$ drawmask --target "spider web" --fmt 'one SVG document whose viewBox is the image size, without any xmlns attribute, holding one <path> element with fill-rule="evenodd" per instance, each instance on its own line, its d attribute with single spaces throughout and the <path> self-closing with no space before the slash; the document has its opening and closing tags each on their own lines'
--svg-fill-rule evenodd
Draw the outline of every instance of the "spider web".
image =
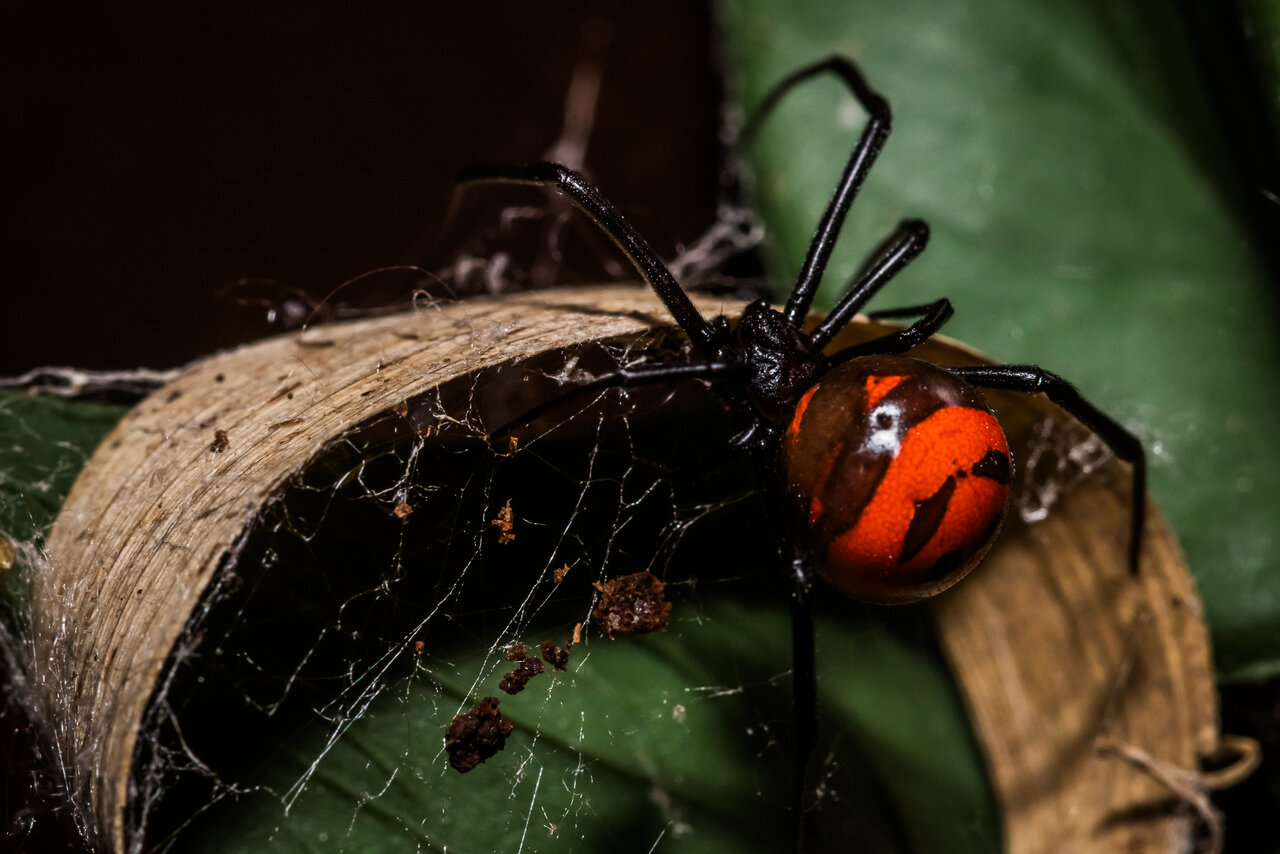
<svg viewBox="0 0 1280 854">
<path fill-rule="evenodd" d="M 589 623 L 595 581 L 645 569 L 667 579 L 675 598 L 696 602 L 706 588 L 754 585 L 759 562 L 742 561 L 742 554 L 768 553 L 767 526 L 755 524 L 745 552 L 726 549 L 729 563 L 693 574 L 681 558 L 686 539 L 731 534 L 723 520 L 739 505 L 753 503 L 751 483 L 739 459 L 703 460 L 702 474 L 684 475 L 707 448 L 721 447 L 741 417 L 697 386 L 629 392 L 607 391 L 568 401 L 502 436 L 489 436 L 525 400 L 536 399 L 569 380 L 598 374 L 653 351 L 660 341 L 589 349 L 534 364 L 504 366 L 456 382 L 349 431 L 266 508 L 219 583 L 209 612 L 193 626 L 154 718 L 161 736 L 143 783 L 175 803 L 206 803 L 193 822 L 147 797 L 137 818 L 154 847 L 206 836 L 200 828 L 255 800 L 286 815 L 306 803 L 352 743 L 383 735 L 388 717 L 403 739 L 350 809 L 347 828 L 353 837 L 412 781 L 441 791 L 428 813 L 397 822 L 422 846 L 443 849 L 476 844 L 475 823 L 459 821 L 453 802 L 486 791 L 490 850 L 592 850 L 592 844 L 570 842 L 599 821 L 593 778 L 620 772 L 580 747 L 594 727 L 577 682 L 584 672 L 643 666 L 601 661 L 617 657 Z M 448 723 L 483 696 L 499 696 L 518 728 L 505 753 L 465 776 L 447 768 L 440 740 Z M 567 643 L 578 623 L 587 625 L 566 673 L 540 676 L 519 696 L 497 692 L 511 644 Z M 785 716 L 785 706 L 756 712 L 762 751 Z M 286 742 L 285 774 L 263 773 L 262 751 Z M 739 693 L 738 681 L 673 698 L 670 709 L 691 704 L 698 694 Z M 781 670 L 757 676 L 765 684 L 784 681 Z M 677 621 L 701 619 L 694 604 Z M 509 530 L 499 524 L 510 507 Z M 555 744 L 552 759 L 539 747 Z"/>
<path fill-rule="evenodd" d="M 227 560 L 174 652 L 149 709 L 130 800 L 129 837 L 133 851 L 263 850 L 598 851 L 787 850 L 789 844 L 791 664 L 788 589 L 748 461 L 728 444 L 748 424 L 746 414 L 701 383 L 574 392 L 574 388 L 626 365 L 687 359 L 687 341 L 670 330 L 541 356 L 464 376 L 348 429 L 268 502 Z M 868 851 L 989 851 L 998 848 L 995 811 L 963 710 L 921 608 L 865 609 L 832 594 L 818 604 L 820 743 L 810 766 L 808 850 L 844 850 L 852 838 Z M 1027 523 L 1041 519 L 1064 492 L 1110 457 L 1091 436 L 1044 423 L 1020 463 L 1014 508 Z M 611 641 L 591 622 L 598 582 L 643 570 L 664 579 L 674 610 L 667 631 Z M 503 751 L 465 775 L 450 768 L 443 742 L 449 723 L 485 698 L 495 696 L 515 727 Z M 499 691 L 512 645 L 567 644 L 581 625 L 566 671 L 539 675 L 514 697 Z M 749 230 L 732 222 L 692 248 L 711 257 Z M 87 804 L 71 805 L 90 835 Z"/>
<path fill-rule="evenodd" d="M 686 358 L 683 337 L 661 332 L 542 356 L 465 376 L 348 429 L 268 503 L 222 568 L 200 611 L 193 616 L 151 704 L 136 768 L 129 826 L 133 851 L 245 850 L 621 851 L 784 850 L 788 847 L 791 671 L 786 579 L 776 566 L 772 529 L 745 458 L 728 447 L 747 417 L 703 384 L 572 392 L 573 387 L 629 364 Z M 809 848 L 830 851 L 855 839 L 869 851 L 995 850 L 995 813 L 963 712 L 934 644 L 927 614 L 918 608 L 864 609 L 831 595 L 818 604 L 821 740 L 811 767 Z M 1022 464 L 1016 508 L 1027 522 L 1041 517 L 1062 492 L 1107 458 L 1085 435 L 1068 438 L 1046 423 Z M 666 632 L 609 641 L 591 622 L 597 582 L 643 570 L 664 578 L 674 610 Z M 452 720 L 490 695 L 516 724 L 504 750 L 466 775 L 449 767 L 443 735 Z M 566 672 L 545 671 L 514 697 L 498 691 L 512 645 L 567 644 L 580 629 Z"/>
<path fill-rule="evenodd" d="M 586 346 L 464 376 L 346 430 L 267 504 L 223 566 L 202 607 L 191 619 L 151 704 L 133 783 L 129 838 L 135 851 L 263 850 L 597 851 L 786 850 L 788 843 L 791 667 L 786 579 L 776 566 L 772 530 L 746 460 L 728 441 L 747 424 L 747 415 L 700 382 L 636 389 L 572 390 L 625 365 L 686 359 L 687 343 L 677 333 L 663 332 Z M 834 850 L 854 839 L 870 851 L 993 850 L 998 846 L 994 810 L 959 700 L 934 646 L 928 615 L 918 608 L 864 609 L 833 595 L 818 604 L 821 740 L 810 773 L 810 850 Z M 1089 434 L 1038 425 L 1021 464 L 1014 505 L 1024 521 L 1035 521 L 1109 456 Z M 674 611 L 667 631 L 610 641 L 591 622 L 598 582 L 643 570 L 664 578 Z M 450 768 L 443 737 L 451 721 L 490 695 L 516 726 L 503 751 L 466 775 Z M 567 644 L 581 626 L 566 672 L 545 671 L 514 697 L 498 691 L 512 645 Z M 66 481 L 78 462 L 49 473 Z M 87 829 L 88 805 L 71 806 Z"/>
<path fill-rule="evenodd" d="M 315 850 L 531 851 L 778 850 L 787 846 L 790 775 L 790 660 L 787 585 L 773 562 L 772 532 L 745 458 L 728 450 L 746 415 L 701 384 L 572 393 L 567 388 L 634 362 L 684 358 L 682 338 L 660 333 L 553 354 L 461 378 L 347 430 L 269 502 L 223 566 L 201 609 L 192 617 L 150 706 L 130 797 L 130 847 L 146 851 Z M 905 791 L 930 778 L 962 825 L 983 828 L 963 850 L 981 850 L 995 838 L 985 786 L 950 767 L 939 774 L 905 738 L 876 732 L 888 720 L 906 715 L 954 742 L 972 759 L 973 746 L 920 611 L 874 612 L 833 600 L 819 614 L 825 737 L 813 764 L 813 850 L 859 838 L 879 841 L 870 850 L 912 850 L 928 843 L 898 815 Z M 669 629 L 649 636 L 609 640 L 591 622 L 597 582 L 643 570 L 664 578 L 674 608 Z M 504 750 L 466 775 L 451 769 L 442 744 L 447 725 L 486 696 L 496 696 L 516 727 Z M 512 644 L 566 646 L 581 624 L 566 672 L 541 674 L 514 697 L 498 692 Z M 919 697 L 942 704 L 959 724 L 949 728 Z"/>
</svg>

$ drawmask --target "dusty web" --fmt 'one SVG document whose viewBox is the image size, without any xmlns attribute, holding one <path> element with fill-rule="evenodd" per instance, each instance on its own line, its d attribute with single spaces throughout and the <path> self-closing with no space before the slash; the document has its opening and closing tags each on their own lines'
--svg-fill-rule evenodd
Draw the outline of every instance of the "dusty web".
<svg viewBox="0 0 1280 854">
<path fill-rule="evenodd" d="M 1017 463 L 1021 488 L 1014 493 L 1016 509 L 1023 522 L 1032 523 L 1044 520 L 1064 495 L 1114 458 L 1114 454 L 1098 436 L 1062 419 L 1044 419 L 1032 427 L 1025 458 Z"/>
<path fill-rule="evenodd" d="M 65 769 L 50 761 L 47 724 L 34 709 L 29 671 L 31 626 L 30 609 L 33 573 L 42 566 L 46 532 L 79 471 L 102 436 L 106 434 L 126 410 L 119 406 L 64 400 L 55 395 L 36 395 L 0 389 L 0 652 L 4 677 L 0 709 L 0 719 L 6 732 L 3 789 L 8 821 L 0 847 L 29 845 L 28 850 L 54 850 L 61 840 L 76 834 L 76 827 L 85 827 L 85 816 L 67 797 Z M 0 385 L 21 386 L 17 378 Z M 36 373 L 68 375 L 53 369 Z"/>
<path fill-rule="evenodd" d="M 539 851 L 783 850 L 788 825 L 790 664 L 785 581 L 774 562 L 772 535 L 746 461 L 727 448 L 746 416 L 704 385 L 572 391 L 620 366 L 686 358 L 681 336 L 661 333 L 548 355 L 463 377 L 348 429 L 271 500 L 229 557 L 201 611 L 191 621 L 151 706 L 129 819 L 136 850 L 258 850 L 266 846 L 347 850 Z M 928 778 L 961 821 L 939 823 L 990 832 L 989 804 L 919 756 L 916 736 L 887 733 L 884 718 L 909 720 L 922 695 L 955 702 L 946 676 L 903 677 L 934 651 L 922 611 L 867 611 L 839 600 L 822 604 L 819 657 L 824 724 L 811 778 L 815 846 L 882 828 L 897 809 L 902 779 Z M 1110 457 L 1095 441 L 1050 421 L 1035 428 L 1020 462 L 1019 516 L 1029 523 L 1043 517 L 1064 493 Z M 600 582 L 642 570 L 666 580 L 674 610 L 669 630 L 641 638 L 607 641 L 591 618 Z M 465 775 L 452 769 L 443 743 L 451 721 L 493 696 L 515 724 L 503 750 Z M 499 691 L 515 646 L 568 645 L 579 625 L 582 635 L 562 673 L 548 666 L 515 696 Z M 938 742 L 937 707 L 913 723 L 930 730 L 929 758 L 973 749 L 958 709 L 957 746 Z M 913 850 L 901 839 L 885 850 Z"/>
<path fill-rule="evenodd" d="M 633 361 L 680 357 L 681 341 L 661 336 L 583 349 L 467 376 L 349 430 L 269 503 L 225 567 L 204 611 L 193 620 L 152 708 L 150 747 L 142 758 L 134 836 L 145 850 L 221 849 L 227 826 L 257 815 L 272 833 L 320 833 L 356 851 L 371 837 L 390 845 L 410 839 L 422 850 L 594 850 L 620 803 L 649 810 L 633 851 L 690 833 L 689 794 L 672 786 L 670 745 L 647 745 L 635 732 L 661 719 L 688 748 L 688 709 L 762 691 L 737 734 L 754 745 L 744 754 L 781 756 L 786 736 L 786 643 L 747 665 L 689 680 L 705 667 L 683 643 L 737 595 L 761 587 L 786 602 L 768 559 L 771 533 L 757 506 L 748 469 L 726 446 L 744 417 L 700 384 L 639 390 L 565 391 Z M 662 636 L 609 642 L 591 621 L 597 582 L 644 570 L 665 580 L 676 607 L 673 628 Z M 516 727 L 504 751 L 464 776 L 451 768 L 442 748 L 447 725 L 485 697 L 497 697 Z M 518 695 L 498 691 L 515 645 L 569 647 L 577 626 L 581 634 L 562 673 L 549 666 Z M 690 566 L 709 552 L 722 557 L 715 565 Z M 361 780 L 339 797 L 338 780 Z M 707 545 L 733 535 L 733 547 Z M 754 797 L 780 794 L 772 784 Z"/>
<path fill-rule="evenodd" d="M 682 337 L 664 332 L 550 354 L 465 376 L 348 429 L 275 496 L 241 539 L 175 652 L 147 719 L 129 819 L 135 850 L 350 850 L 515 851 L 783 850 L 787 843 L 790 672 L 785 581 L 774 562 L 771 531 L 745 460 L 727 447 L 747 416 L 701 383 L 634 389 L 577 389 L 622 366 L 687 358 Z M 885 850 L 925 850 L 898 834 L 893 817 L 932 785 L 931 811 L 951 812 L 937 826 L 974 833 L 978 851 L 997 841 L 986 785 L 951 766 L 974 747 L 946 673 L 927 663 L 935 651 L 921 610 L 866 611 L 841 600 L 820 606 L 819 655 L 823 738 L 810 779 L 814 850 L 883 832 Z M 1049 418 L 1030 429 L 1019 453 L 1015 509 L 1023 524 L 1045 519 L 1066 493 L 1110 460 L 1106 447 L 1077 425 Z M 642 570 L 664 579 L 675 610 L 667 632 L 609 642 L 591 618 L 600 582 Z M 493 696 L 515 727 L 502 750 L 465 775 L 452 769 L 443 743 L 451 721 Z M 569 646 L 581 626 L 564 672 L 547 665 L 518 695 L 499 691 L 516 647 Z M 38 559 L 38 537 L 15 544 Z M 47 478 L 65 478 L 75 468 L 60 463 Z"/>
</svg>

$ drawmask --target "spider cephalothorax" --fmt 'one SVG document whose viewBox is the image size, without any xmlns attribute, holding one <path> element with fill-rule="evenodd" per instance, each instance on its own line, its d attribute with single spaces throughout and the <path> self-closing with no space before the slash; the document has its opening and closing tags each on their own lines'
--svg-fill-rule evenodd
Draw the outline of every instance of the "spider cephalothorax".
<svg viewBox="0 0 1280 854">
<path fill-rule="evenodd" d="M 807 337 L 780 313 L 763 301 L 755 301 L 745 306 L 736 328 L 732 361 L 741 366 L 746 376 L 745 387 L 747 398 L 760 417 L 779 425 L 786 423 L 800 397 L 826 369 L 826 359 L 819 348 L 814 348 Z"/>
</svg>

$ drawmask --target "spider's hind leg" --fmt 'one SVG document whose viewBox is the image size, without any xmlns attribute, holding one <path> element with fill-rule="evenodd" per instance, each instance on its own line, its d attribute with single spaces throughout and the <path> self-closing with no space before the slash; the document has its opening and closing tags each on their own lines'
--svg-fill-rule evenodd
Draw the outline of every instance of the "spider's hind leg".
<svg viewBox="0 0 1280 854">
<path fill-rule="evenodd" d="M 1129 463 L 1132 469 L 1132 513 L 1130 525 L 1129 562 L 1132 575 L 1138 572 L 1146 510 L 1146 457 L 1141 441 L 1125 427 L 1087 401 L 1071 383 L 1056 374 L 1036 366 L 1020 365 L 1001 365 L 985 367 L 958 367 L 946 369 L 952 374 L 978 387 L 1033 393 L 1042 392 L 1100 437 L 1117 457 Z"/>
</svg>

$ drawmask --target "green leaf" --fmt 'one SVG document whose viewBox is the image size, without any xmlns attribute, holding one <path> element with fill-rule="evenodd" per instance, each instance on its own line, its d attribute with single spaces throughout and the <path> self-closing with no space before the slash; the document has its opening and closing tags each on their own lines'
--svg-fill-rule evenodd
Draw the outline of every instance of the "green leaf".
<svg viewBox="0 0 1280 854">
<path fill-rule="evenodd" d="M 27 614 L 27 577 L 21 555 L 22 545 L 38 547 L 62 505 L 78 473 L 101 440 L 127 412 L 127 407 L 64 400 L 56 397 L 0 390 L 0 551 L 15 554 L 18 571 L 0 570 L 0 598 L 4 611 L 2 622 L 13 637 L 21 637 Z"/>
<path fill-rule="evenodd" d="M 1273 435 L 1280 418 L 1280 352 L 1274 293 L 1262 253 L 1236 207 L 1232 148 L 1198 79 L 1190 34 L 1167 6 L 1145 3 L 1011 2 L 940 3 L 906 0 L 846 4 L 735 0 L 726 5 L 729 50 L 746 105 L 754 104 L 784 74 L 836 52 L 852 57 L 893 105 L 896 128 L 858 200 L 825 281 L 822 299 L 829 306 L 860 260 L 901 218 L 922 217 L 933 226 L 930 248 L 872 306 L 910 305 L 948 295 L 958 311 L 947 332 L 1006 362 L 1039 364 L 1069 377 L 1089 398 L 1141 435 L 1152 459 L 1151 491 L 1179 533 L 1203 597 L 1223 679 L 1274 674 L 1280 667 L 1280 567 L 1275 548 L 1280 493 L 1264 483 L 1280 466 L 1280 447 Z M 807 85 L 786 99 L 751 152 L 781 281 L 793 276 L 863 118 L 846 91 L 830 80 Z"/>
<path fill-rule="evenodd" d="M 742 426 L 741 415 L 697 382 L 677 389 L 632 390 L 625 405 L 610 395 L 590 406 L 572 400 L 522 430 L 514 453 L 463 427 L 419 438 L 372 424 L 331 445 L 260 514 L 204 619 L 192 626 L 156 708 L 154 765 L 143 765 L 140 801 L 149 805 L 146 847 L 177 851 L 335 850 L 562 851 L 664 851 L 787 850 L 793 782 L 790 581 L 777 567 L 776 544 L 746 458 L 717 453 Z M 862 609 L 836 596 L 822 598 L 818 624 L 820 738 L 806 787 L 811 807 L 807 850 L 844 850 L 852 839 L 866 852 L 991 852 L 998 847 L 995 806 L 957 692 L 936 647 L 926 608 Z M 661 572 L 675 609 L 669 631 L 610 642 L 588 620 L 597 581 L 649 567 Z M 442 741 L 451 720 L 486 696 L 497 696 L 518 727 L 504 752 L 464 776 L 448 767 Z M 499 694 L 508 644 L 565 643 L 578 622 L 588 623 L 566 674 L 539 676 L 517 697 Z M 513 539 L 504 543 L 492 521 L 510 507 Z M 385 502 L 413 496 L 413 514 L 400 520 Z M 557 582 L 551 569 L 571 567 Z"/>
<path fill-rule="evenodd" d="M 1222 64 L 1243 64 L 1257 71 L 1258 111 L 1262 113 L 1261 120 L 1254 117 L 1240 121 L 1250 123 L 1258 146 L 1262 149 L 1257 156 L 1265 162 L 1258 167 L 1262 173 L 1263 195 L 1272 207 L 1280 190 L 1276 183 L 1280 178 L 1280 165 L 1276 161 L 1274 149 L 1280 136 L 1280 3 L 1275 0 L 1244 0 L 1235 6 L 1241 18 L 1240 34 L 1245 42 L 1245 56 L 1226 56 Z M 1238 50 L 1235 43 L 1222 46 L 1224 54 Z"/>
<path fill-rule="evenodd" d="M 101 440 L 128 411 L 128 407 L 65 400 L 57 397 L 0 390 L 0 531 L 20 540 L 27 540 L 46 530 L 57 514 L 81 468 Z"/>
<path fill-rule="evenodd" d="M 500 701 L 517 726 L 504 751 L 464 776 L 447 767 L 442 736 L 454 712 L 466 710 L 477 673 L 486 674 L 481 693 L 509 666 L 487 648 L 452 658 L 448 671 L 423 665 L 385 688 L 357 721 L 314 724 L 250 784 L 261 788 L 217 803 L 184 832 L 175 850 L 231 852 L 341 850 L 351 852 L 420 849 L 465 852 L 528 851 L 706 852 L 786 850 L 790 775 L 789 715 L 789 614 L 783 597 L 768 595 L 754 601 L 698 594 L 692 587 L 677 597 L 670 631 L 613 641 L 597 637 L 573 649 L 569 672 L 535 678 L 523 693 Z M 918 638 L 923 613 L 900 608 L 893 619 L 844 606 L 820 624 L 822 739 L 815 757 L 823 793 L 811 813 L 810 850 L 844 850 L 853 838 L 865 852 L 990 852 L 998 849 L 993 806 L 958 698 L 929 641 Z M 284 809 L 288 791 L 300 793 Z"/>
</svg>

